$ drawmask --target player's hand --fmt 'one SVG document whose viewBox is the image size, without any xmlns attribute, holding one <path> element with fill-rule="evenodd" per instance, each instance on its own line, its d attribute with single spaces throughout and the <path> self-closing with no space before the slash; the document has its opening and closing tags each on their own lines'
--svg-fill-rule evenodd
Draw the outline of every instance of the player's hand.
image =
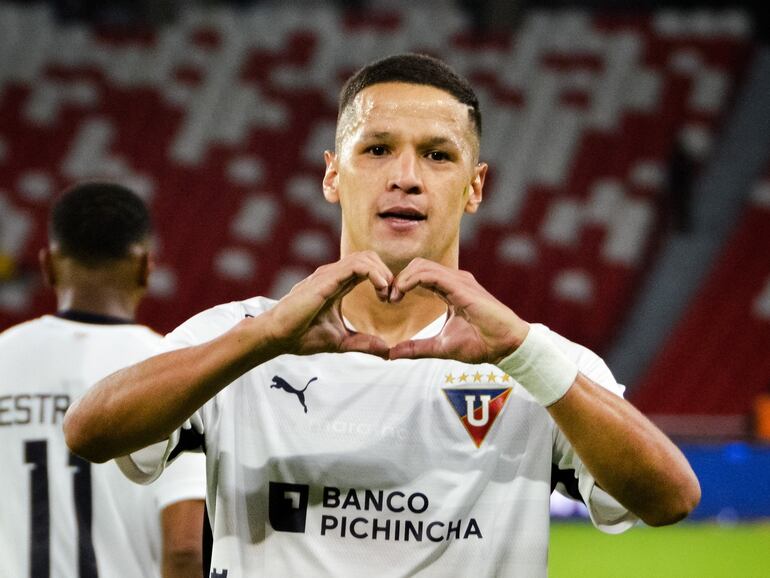
<svg viewBox="0 0 770 578">
<path fill-rule="evenodd" d="M 427 339 L 404 341 L 391 348 L 389 358 L 449 358 L 472 363 L 497 363 L 515 350 L 525 338 L 529 328 L 528 324 L 483 288 L 470 273 L 446 267 L 432 261 L 419 258 L 414 260 L 394 279 L 390 294 L 390 302 L 398 302 L 410 291 L 418 287 L 429 289 L 446 302 L 448 309 L 448 319 L 440 333 L 434 337 Z"/>
<path fill-rule="evenodd" d="M 338 352 L 359 351 L 387 358 L 388 346 L 380 337 L 352 331 L 345 326 L 341 312 L 341 299 L 357 285 L 368 280 L 374 288 L 379 299 L 387 302 L 393 274 L 374 251 L 365 251 L 351 254 L 334 263 L 321 266 L 311 275 L 299 283 L 272 309 L 265 314 L 271 324 L 271 333 L 281 352 L 304 355 L 325 352 Z"/>
</svg>

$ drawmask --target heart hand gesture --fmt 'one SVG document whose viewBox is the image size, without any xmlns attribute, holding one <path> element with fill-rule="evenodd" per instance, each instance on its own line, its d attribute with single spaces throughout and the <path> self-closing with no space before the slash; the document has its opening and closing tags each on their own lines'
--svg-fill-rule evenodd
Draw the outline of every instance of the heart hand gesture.
<svg viewBox="0 0 770 578">
<path fill-rule="evenodd" d="M 507 356 L 519 346 L 528 332 L 529 325 L 483 288 L 470 273 L 446 267 L 431 261 L 419 258 L 412 261 L 395 279 L 390 291 L 390 302 L 398 302 L 408 292 L 417 287 L 429 289 L 446 302 L 449 312 L 447 321 L 439 334 L 429 339 L 404 341 L 390 348 L 389 359 L 430 357 L 454 359 L 471 363 L 496 363 Z"/>
<path fill-rule="evenodd" d="M 413 260 L 396 278 L 375 252 L 367 251 L 350 254 L 337 262 L 319 267 L 313 274 L 296 285 L 267 315 L 271 321 L 272 334 L 281 352 L 303 355 L 324 352 L 364 352 L 390 359 L 431 357 L 454 359 L 471 363 L 495 363 L 507 356 L 522 342 L 528 331 L 528 324 L 484 289 L 470 273 L 449 268 L 429 260 L 419 258 Z M 440 333 L 433 338 L 400 342 L 389 349 L 383 339 L 377 336 L 353 331 L 344 325 L 341 310 L 342 298 L 356 286 L 367 280 L 371 283 L 378 298 L 383 302 L 398 302 L 410 291 L 418 287 L 431 290 L 448 305 L 449 317 Z"/>
</svg>

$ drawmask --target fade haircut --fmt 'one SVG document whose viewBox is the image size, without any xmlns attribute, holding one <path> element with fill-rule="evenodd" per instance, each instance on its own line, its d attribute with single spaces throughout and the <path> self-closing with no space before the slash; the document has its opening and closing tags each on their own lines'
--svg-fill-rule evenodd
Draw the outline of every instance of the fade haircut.
<svg viewBox="0 0 770 578">
<path fill-rule="evenodd" d="M 62 254 L 88 266 L 99 266 L 129 256 L 132 246 L 147 239 L 152 227 L 149 211 L 140 197 L 124 186 L 106 182 L 90 182 L 73 186 L 63 192 L 52 208 L 49 221 L 49 240 L 59 245 Z"/>
<path fill-rule="evenodd" d="M 477 96 L 468 81 L 459 75 L 443 61 L 424 54 L 406 53 L 387 57 L 369 64 L 359 70 L 347 80 L 340 92 L 338 108 L 338 123 L 358 93 L 371 85 L 392 82 L 401 82 L 411 84 L 432 86 L 448 93 L 461 103 L 469 106 L 469 115 L 475 135 L 480 139 L 482 130 L 481 114 Z"/>
</svg>

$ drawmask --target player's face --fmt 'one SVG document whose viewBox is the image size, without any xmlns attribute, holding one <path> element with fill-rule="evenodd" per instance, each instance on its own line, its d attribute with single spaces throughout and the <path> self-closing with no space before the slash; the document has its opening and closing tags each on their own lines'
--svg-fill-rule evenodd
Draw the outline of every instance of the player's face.
<svg viewBox="0 0 770 578">
<path fill-rule="evenodd" d="M 341 254 L 373 249 L 394 272 L 401 271 L 414 257 L 424 257 L 455 268 L 458 264 L 460 220 L 464 212 L 476 212 L 481 199 L 487 165 L 477 163 L 478 140 L 472 128 L 468 107 L 446 92 L 431 86 L 396 83 L 383 83 L 370 86 L 360 92 L 339 121 L 336 154 L 327 152 L 324 191 L 327 200 L 340 203 L 342 212 Z"/>
</svg>

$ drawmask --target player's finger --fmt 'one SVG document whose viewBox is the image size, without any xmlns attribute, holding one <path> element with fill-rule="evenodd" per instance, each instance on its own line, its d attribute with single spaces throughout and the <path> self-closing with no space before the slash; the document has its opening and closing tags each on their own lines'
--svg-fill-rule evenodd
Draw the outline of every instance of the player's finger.
<svg viewBox="0 0 770 578">
<path fill-rule="evenodd" d="M 364 280 L 369 279 L 380 299 L 386 299 L 393 276 L 389 269 L 385 266 L 379 258 L 373 258 L 374 252 L 366 252 L 351 255 L 333 264 L 319 268 L 318 273 L 317 286 L 325 300 L 341 298 Z"/>
<path fill-rule="evenodd" d="M 417 287 L 427 289 L 435 293 L 445 301 L 449 303 L 448 296 L 452 289 L 451 271 L 447 270 L 436 270 L 423 268 L 418 270 L 409 271 L 403 270 L 394 280 L 390 289 L 390 301 L 396 303 L 402 300 L 405 295 Z"/>
<path fill-rule="evenodd" d="M 377 296 L 380 301 L 386 302 L 388 299 L 393 276 L 390 270 L 386 267 L 377 263 L 374 263 L 374 267 L 369 270 L 368 277 L 369 281 L 373 287 Z"/>
<path fill-rule="evenodd" d="M 364 333 L 352 332 L 343 339 L 340 345 L 340 352 L 359 352 L 366 353 L 386 359 L 388 358 L 389 349 L 386 343 L 379 337 Z"/>
<path fill-rule="evenodd" d="M 390 289 L 390 285 L 385 277 L 378 272 L 373 272 L 365 273 L 360 271 L 346 279 L 343 283 L 339 285 L 334 293 L 333 298 L 340 299 L 346 295 L 362 282 L 368 279 L 372 285 L 379 300 L 383 301 L 387 301 Z"/>
<path fill-rule="evenodd" d="M 393 274 L 380 258 L 378 254 L 372 251 L 364 251 L 366 252 L 357 253 L 350 256 L 352 270 L 355 275 L 351 285 L 344 288 L 340 295 L 344 295 L 366 278 L 372 285 L 379 300 L 384 301 L 388 300 L 389 293 L 393 278 Z"/>
<path fill-rule="evenodd" d="M 430 339 L 408 340 L 399 343 L 390 348 L 389 355 L 390 360 L 407 358 L 411 359 L 424 358 L 441 358 L 445 357 L 435 337 Z"/>
</svg>

